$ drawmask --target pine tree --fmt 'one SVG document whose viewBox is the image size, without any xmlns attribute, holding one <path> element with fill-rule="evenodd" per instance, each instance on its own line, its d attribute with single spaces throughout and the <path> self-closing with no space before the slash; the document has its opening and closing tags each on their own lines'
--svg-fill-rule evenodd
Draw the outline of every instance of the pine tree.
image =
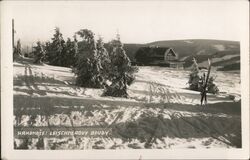
<svg viewBox="0 0 250 160">
<path fill-rule="evenodd" d="M 75 43 L 73 40 L 72 42 L 70 38 L 68 38 L 65 45 L 63 53 L 64 53 L 61 58 L 62 63 L 63 61 L 62 66 L 68 67 L 73 66 L 76 60 L 76 56 L 75 58 L 76 52 L 75 47 Z"/>
<path fill-rule="evenodd" d="M 78 51 L 78 41 L 76 37 L 76 35 L 73 36 L 74 40 L 73 42 L 74 48 L 74 54 L 75 52 L 74 57 L 77 57 Z"/>
<path fill-rule="evenodd" d="M 101 75 L 104 80 L 104 81 L 108 79 L 111 69 L 111 62 L 110 57 L 105 47 L 104 48 L 104 43 L 102 38 L 100 36 L 99 39 L 97 41 L 97 55 L 99 60 L 100 60 L 102 68 L 101 66 Z"/>
<path fill-rule="evenodd" d="M 191 72 L 189 76 L 189 82 L 188 80 L 189 88 L 192 90 L 199 91 L 200 85 L 199 83 L 200 79 L 199 74 L 199 70 L 198 65 L 195 58 L 193 58 L 193 66 L 192 64 Z"/>
<path fill-rule="evenodd" d="M 49 55 L 48 57 L 49 54 L 48 53 L 51 49 L 51 44 L 48 40 L 47 43 L 46 41 L 44 46 L 45 54 L 43 60 L 44 63 L 49 63 L 48 58 L 49 60 Z"/>
<path fill-rule="evenodd" d="M 73 61 L 71 65 L 72 70 L 73 74 L 75 71 L 73 70 L 75 70 L 77 66 L 78 52 L 79 54 L 78 41 L 76 35 L 76 34 L 72 37 L 74 38 L 73 43 L 73 51 L 74 55 L 73 53 L 73 59 L 72 57 Z"/>
<path fill-rule="evenodd" d="M 189 88 L 192 90 L 203 92 L 206 79 L 206 75 L 204 72 L 202 76 L 200 76 L 200 73 L 198 65 L 195 58 L 193 58 L 193 63 L 190 75 L 189 76 L 189 82 L 188 80 Z M 217 94 L 219 91 L 218 87 L 215 85 L 214 81 L 214 77 L 210 76 L 207 83 L 206 92 L 208 93 Z"/>
<path fill-rule="evenodd" d="M 52 42 L 48 48 L 47 53 L 47 59 L 49 63 L 49 64 L 59 66 L 64 66 L 64 62 L 63 58 L 65 50 L 65 42 L 59 28 L 57 26 L 55 29 L 55 34 L 53 35 Z"/>
<path fill-rule="evenodd" d="M 42 42 L 38 41 L 36 46 L 32 48 L 34 48 L 34 53 L 33 51 L 34 57 L 34 63 L 39 64 L 41 64 L 43 61 L 45 56 L 45 52 L 44 47 L 41 43 Z"/>
<path fill-rule="evenodd" d="M 20 39 L 18 39 L 17 44 L 16 51 L 19 56 L 21 56 L 22 55 L 21 50 L 21 43 Z"/>
<path fill-rule="evenodd" d="M 14 47 L 13 56 L 13 60 L 16 60 L 17 58 L 22 56 L 21 51 L 21 44 L 20 39 L 18 39 L 16 47 Z"/>
<path fill-rule="evenodd" d="M 214 82 L 215 78 L 214 80 L 214 77 L 210 77 L 208 81 L 207 87 L 208 93 L 217 94 L 219 93 L 219 89 L 218 88 Z"/>
<path fill-rule="evenodd" d="M 101 63 L 98 57 L 97 49 L 96 44 L 94 37 L 94 33 L 90 30 L 86 29 L 81 30 L 76 33 L 83 39 L 80 43 L 79 41 L 78 49 L 76 66 L 73 72 L 77 75 L 76 80 L 76 84 L 83 87 L 89 87 L 98 88 L 102 87 L 103 80 L 101 74 Z"/>
<path fill-rule="evenodd" d="M 112 46 L 112 51 L 110 55 L 111 63 L 111 71 L 109 77 L 110 82 L 111 80 L 111 85 L 106 84 L 105 87 L 103 95 L 105 96 L 122 97 L 127 97 L 128 95 L 127 90 L 127 86 L 131 84 L 135 78 L 133 74 L 137 69 L 132 67 L 131 64 L 130 60 L 126 54 L 124 48 L 123 50 L 123 45 L 120 40 L 120 36 L 118 34 L 116 39 L 110 42 L 110 46 Z"/>
</svg>

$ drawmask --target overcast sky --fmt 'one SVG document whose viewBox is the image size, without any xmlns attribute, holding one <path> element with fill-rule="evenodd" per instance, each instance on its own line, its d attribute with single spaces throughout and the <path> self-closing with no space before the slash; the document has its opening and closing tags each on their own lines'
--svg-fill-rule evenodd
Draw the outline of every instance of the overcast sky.
<svg viewBox="0 0 250 160">
<path fill-rule="evenodd" d="M 177 2 L 169 1 L 142 1 L 130 2 L 121 1 L 115 2 L 101 1 L 86 2 L 88 1 L 58 2 L 29 2 L 22 3 L 13 3 L 12 7 L 12 11 L 15 21 L 16 37 L 21 39 L 22 42 L 30 42 L 39 40 L 44 41 L 50 39 L 54 32 L 54 27 L 58 26 L 63 34 L 64 38 L 71 37 L 77 31 L 84 28 L 91 29 L 97 35 L 101 35 L 106 42 L 114 38 L 118 30 L 121 37 L 122 42 L 127 43 L 145 43 L 160 40 L 187 39 L 210 39 L 233 40 L 240 40 L 239 32 L 245 19 L 241 18 L 243 2 L 222 1 L 190 1 L 192 2 L 182 1 Z"/>
</svg>

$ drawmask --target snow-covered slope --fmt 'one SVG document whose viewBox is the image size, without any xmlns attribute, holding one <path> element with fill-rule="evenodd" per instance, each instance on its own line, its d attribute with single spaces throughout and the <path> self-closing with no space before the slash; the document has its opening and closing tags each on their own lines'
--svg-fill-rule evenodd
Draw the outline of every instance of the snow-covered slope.
<svg viewBox="0 0 250 160">
<path fill-rule="evenodd" d="M 49 137 L 41 138 L 25 138 L 15 135 L 15 147 L 21 149 L 102 149 L 157 148 L 161 149 L 180 148 L 227 148 L 240 146 L 241 129 L 240 120 L 240 102 L 235 102 L 229 97 L 236 96 L 236 101 L 240 99 L 240 77 L 239 73 L 217 72 L 216 82 L 221 92 L 219 95 L 208 95 L 208 104 L 206 108 L 200 107 L 200 96 L 199 92 L 191 91 L 187 89 L 188 71 L 171 69 L 159 67 L 140 67 L 139 71 L 136 75 L 136 80 L 129 88 L 129 99 L 122 98 L 102 97 L 102 89 L 81 88 L 74 85 L 75 77 L 70 68 L 58 67 L 46 65 L 38 65 L 19 63 L 14 63 L 14 127 L 17 128 L 34 127 L 32 128 L 41 127 L 44 129 L 52 129 L 57 127 L 63 129 L 67 127 L 75 129 L 84 129 L 90 127 L 108 129 L 110 133 L 109 137 L 101 136 L 94 137 L 84 136 Z"/>
</svg>

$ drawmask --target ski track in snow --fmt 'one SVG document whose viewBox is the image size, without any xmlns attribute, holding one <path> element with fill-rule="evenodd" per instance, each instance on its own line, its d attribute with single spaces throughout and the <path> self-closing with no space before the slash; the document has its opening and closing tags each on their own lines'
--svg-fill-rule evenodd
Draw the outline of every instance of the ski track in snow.
<svg viewBox="0 0 250 160">
<path fill-rule="evenodd" d="M 123 98 L 101 97 L 102 89 L 81 88 L 74 85 L 74 75 L 69 68 L 44 65 L 37 65 L 14 63 L 14 126 L 25 127 L 31 126 L 36 127 L 49 127 L 53 126 L 62 127 L 87 127 L 85 126 L 113 127 L 114 131 L 130 134 L 130 125 L 134 124 L 133 130 L 137 130 L 138 134 L 134 134 L 129 138 L 112 137 L 106 138 L 99 137 L 95 138 L 86 137 L 44 138 L 44 149 L 113 149 L 150 148 L 160 149 L 181 148 L 231 148 L 232 146 L 223 142 L 224 135 L 231 134 L 237 139 L 241 135 L 240 131 L 240 114 L 234 113 L 229 109 L 225 107 L 230 104 L 235 103 L 228 96 L 233 95 L 240 100 L 240 75 L 235 73 L 218 72 L 215 81 L 222 93 L 219 95 L 208 95 L 208 101 L 211 108 L 202 108 L 199 106 L 200 100 L 200 94 L 194 91 L 188 90 L 188 79 L 189 71 L 171 69 L 159 67 L 140 67 L 139 73 L 136 73 L 136 80 L 129 88 L 128 92 L 130 97 L 127 99 Z M 191 122 L 209 133 L 213 131 L 213 128 L 219 128 L 221 133 L 215 137 L 207 135 L 208 133 L 201 133 L 187 122 Z M 32 149 L 37 149 L 39 138 L 31 138 L 29 148 Z M 149 132 L 147 128 L 141 126 L 145 123 L 152 127 L 158 126 L 153 133 Z M 15 138 L 15 142 L 17 146 L 27 143 L 25 139 Z M 203 118 L 209 122 L 211 126 L 202 125 L 200 118 Z M 140 140 L 140 134 L 145 136 L 147 140 Z M 174 116 L 176 113 L 180 114 L 184 119 Z M 219 102 L 223 108 L 217 108 Z M 191 132 L 184 134 L 180 132 Z M 222 136 L 222 138 L 216 138 Z"/>
</svg>

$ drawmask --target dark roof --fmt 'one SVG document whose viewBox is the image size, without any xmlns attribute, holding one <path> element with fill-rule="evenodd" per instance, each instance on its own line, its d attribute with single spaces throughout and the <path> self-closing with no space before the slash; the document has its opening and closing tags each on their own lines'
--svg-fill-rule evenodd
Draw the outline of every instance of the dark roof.
<svg viewBox="0 0 250 160">
<path fill-rule="evenodd" d="M 166 51 L 170 48 L 164 48 L 160 47 L 162 48 L 156 47 L 158 48 L 152 48 L 152 51 L 155 56 L 164 56 Z"/>
<path fill-rule="evenodd" d="M 158 60 L 165 60 L 165 53 L 167 52 L 171 54 L 175 57 L 173 60 L 168 60 L 173 62 L 176 61 L 174 62 L 178 63 L 182 62 L 177 60 L 178 56 L 174 51 L 172 48 L 166 47 L 157 47 L 147 46 L 143 46 L 145 47 L 140 47 L 136 53 L 135 58 L 137 62 L 143 61 L 141 62 L 146 63 L 150 63 L 151 61 Z"/>
<path fill-rule="evenodd" d="M 184 63 L 186 61 L 176 60 L 172 60 L 168 62 L 173 62 Z"/>
<path fill-rule="evenodd" d="M 150 56 L 155 56 L 153 57 L 157 56 L 155 57 L 160 57 L 164 56 L 165 52 L 169 49 L 171 48 L 165 47 L 141 47 L 140 50 L 144 50 L 142 51 L 149 53 Z"/>
<path fill-rule="evenodd" d="M 167 55 L 171 54 L 172 56 L 176 56 L 176 54 L 173 50 L 172 48 L 167 54 Z M 171 51 L 173 52 L 170 52 Z"/>
</svg>

